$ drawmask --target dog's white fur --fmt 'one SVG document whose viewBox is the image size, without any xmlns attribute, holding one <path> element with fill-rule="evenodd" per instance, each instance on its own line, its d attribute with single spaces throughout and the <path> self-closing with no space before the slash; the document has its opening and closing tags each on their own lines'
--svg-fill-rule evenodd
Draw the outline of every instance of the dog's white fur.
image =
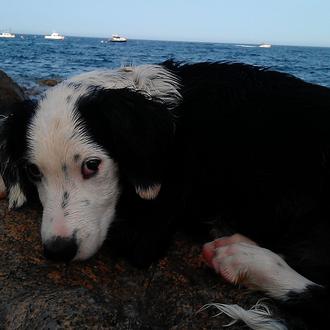
<svg viewBox="0 0 330 330">
<path fill-rule="evenodd" d="M 219 312 L 213 316 L 216 317 L 222 314 L 225 314 L 233 320 L 228 323 L 222 326 L 224 327 L 229 327 L 234 324 L 240 321 L 244 323 L 250 328 L 256 330 L 286 330 L 287 328 L 285 324 L 281 320 L 277 320 L 273 318 L 270 310 L 266 304 L 259 300 L 254 306 L 247 310 L 244 309 L 238 305 L 234 304 L 230 304 L 212 303 L 204 305 L 198 312 L 208 309 L 213 307 L 219 311 Z"/>
<path fill-rule="evenodd" d="M 109 226 L 113 220 L 115 212 L 115 207 L 120 191 L 117 166 L 102 147 L 93 142 L 88 135 L 83 124 L 79 122 L 79 117 L 75 106 L 80 97 L 93 92 L 93 88 L 111 89 L 126 88 L 133 90 L 166 105 L 169 110 L 180 102 L 179 83 L 176 77 L 162 67 L 155 65 L 144 65 L 136 67 L 129 67 L 106 71 L 96 71 L 82 74 L 64 82 L 49 90 L 39 104 L 28 130 L 28 161 L 38 167 L 42 174 L 41 181 L 36 183 L 43 210 L 41 233 L 43 244 L 57 237 L 69 238 L 74 236 L 78 244 L 78 251 L 74 259 L 85 259 L 93 255 L 104 241 Z M 90 158 L 99 158 L 101 162 L 97 175 L 85 180 L 81 173 L 82 162 Z M 155 198 L 160 189 L 159 184 L 151 191 L 137 188 L 137 192 L 143 199 Z M 25 200 L 25 195 L 16 191 L 9 194 L 10 205 L 21 205 Z M 64 198 L 66 204 L 64 209 L 63 204 Z"/>
<path fill-rule="evenodd" d="M 15 207 L 16 208 L 21 207 L 27 200 L 25 195 L 22 191 L 19 185 L 20 184 L 16 184 L 11 187 L 10 188 L 8 197 L 9 203 L 9 207 L 10 209 Z M 6 191 L 5 185 L 3 184 L 3 187 L 1 191 Z M 2 177 L 1 180 L 3 182 Z"/>
<path fill-rule="evenodd" d="M 301 275 L 294 270 L 286 263 L 282 257 L 267 249 L 261 247 L 245 237 L 238 234 L 228 237 L 224 237 L 216 240 L 219 247 L 215 248 L 215 253 L 211 263 L 215 271 L 231 283 L 236 284 L 241 284 L 252 290 L 259 290 L 265 292 L 271 297 L 284 301 L 288 299 L 287 294 L 293 290 L 297 293 L 302 292 L 310 285 L 316 284 Z M 262 309 L 253 307 L 248 311 L 237 305 L 231 305 L 215 303 L 205 305 L 204 309 L 213 306 L 220 311 L 217 315 L 224 313 L 234 320 L 229 325 L 233 324 L 239 320 L 243 322 L 252 329 L 270 329 L 274 330 L 283 329 L 287 329 L 284 323 L 273 318 L 267 306 L 263 304 Z"/>
<path fill-rule="evenodd" d="M 77 98 L 83 94 L 88 93 L 91 86 L 98 86 L 107 89 L 117 89 L 126 88 L 140 93 L 151 99 L 155 99 L 166 104 L 168 109 L 174 108 L 181 101 L 181 95 L 179 91 L 180 84 L 177 77 L 161 66 L 157 65 L 142 65 L 135 67 L 125 67 L 115 70 L 108 70 L 104 71 L 98 70 L 81 74 L 66 81 L 64 86 L 70 86 L 70 83 L 77 88 L 78 92 L 71 101 L 75 102 Z"/>
<path fill-rule="evenodd" d="M 212 262 L 215 270 L 231 283 L 242 284 L 251 289 L 267 292 L 269 296 L 278 299 L 285 300 L 287 293 L 292 290 L 296 292 L 303 292 L 305 288 L 309 285 L 315 284 L 298 273 L 294 270 L 278 255 L 269 250 L 256 245 L 240 242 L 220 247 L 216 249 L 216 255 Z"/>
</svg>

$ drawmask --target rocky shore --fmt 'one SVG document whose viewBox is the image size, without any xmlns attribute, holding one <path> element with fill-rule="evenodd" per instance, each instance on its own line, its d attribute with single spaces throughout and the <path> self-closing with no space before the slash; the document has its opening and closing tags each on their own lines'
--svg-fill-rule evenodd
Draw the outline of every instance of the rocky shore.
<svg viewBox="0 0 330 330">
<path fill-rule="evenodd" d="M 106 244 L 97 255 L 88 261 L 66 265 L 47 262 L 43 257 L 40 235 L 40 226 L 41 210 L 37 208 L 25 207 L 17 211 L 9 211 L 7 201 L 3 199 L 0 203 L 0 329 L 82 329 L 86 328 L 101 329 L 219 329 L 230 321 L 225 315 L 214 318 L 210 317 L 216 313 L 215 309 L 196 313 L 204 304 L 213 302 L 237 304 L 248 309 L 262 297 L 258 294 L 227 284 L 204 264 L 200 257 L 201 245 L 182 235 L 176 236 L 166 257 L 145 270 L 139 270 L 132 267 L 124 261 L 110 258 Z M 6 109 L 13 103 L 25 98 L 23 90 L 4 73 L 0 71 L 0 109 Z M 270 299 L 267 303 L 275 313 L 279 312 Z M 244 327 L 240 322 L 229 329 L 240 329 Z"/>
</svg>

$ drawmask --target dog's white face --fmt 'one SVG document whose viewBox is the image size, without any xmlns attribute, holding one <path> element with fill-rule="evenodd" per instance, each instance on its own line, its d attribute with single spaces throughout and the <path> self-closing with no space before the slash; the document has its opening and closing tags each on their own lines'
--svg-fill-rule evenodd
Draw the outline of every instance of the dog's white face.
<svg viewBox="0 0 330 330">
<path fill-rule="evenodd" d="M 58 238 L 70 239 L 74 238 L 78 248 L 74 259 L 86 259 L 95 253 L 104 240 L 109 226 L 114 216 L 116 204 L 119 192 L 117 167 L 115 163 L 104 150 L 90 139 L 87 133 L 79 122 L 73 106 L 74 100 L 67 102 L 65 95 L 68 90 L 64 87 L 63 90 L 57 90 L 47 96 L 41 103 L 28 131 L 28 173 L 37 186 L 39 197 L 43 206 L 43 212 L 41 232 L 42 240 L 45 246 Z"/>
<path fill-rule="evenodd" d="M 24 142 L 15 138 L 15 132 L 10 132 L 7 141 L 8 164 L 12 161 L 13 165 L 7 165 L 10 206 L 19 207 L 25 200 L 24 192 L 20 190 L 23 172 L 19 164 L 23 162 L 29 177 L 35 183 L 43 209 L 41 234 L 46 256 L 51 259 L 65 261 L 86 259 L 93 255 L 103 243 L 109 227 L 115 218 L 116 207 L 121 191 L 119 173 L 133 188 L 142 199 L 154 199 L 160 191 L 160 179 L 164 162 L 165 152 L 169 147 L 169 141 L 174 131 L 173 117 L 169 112 L 180 102 L 179 85 L 177 78 L 161 66 L 141 66 L 134 68 L 124 68 L 117 70 L 84 74 L 63 83 L 49 90 L 32 114 L 26 113 L 30 119 L 23 119 L 27 124 L 25 136 L 26 142 L 26 149 L 14 162 L 11 154 Z M 10 125 L 14 126 L 22 119 L 13 117 Z"/>
</svg>

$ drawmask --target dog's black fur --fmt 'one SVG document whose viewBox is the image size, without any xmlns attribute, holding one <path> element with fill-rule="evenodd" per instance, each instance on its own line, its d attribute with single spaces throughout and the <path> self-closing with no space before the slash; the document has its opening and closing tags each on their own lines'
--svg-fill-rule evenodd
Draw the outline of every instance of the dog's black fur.
<svg viewBox="0 0 330 330">
<path fill-rule="evenodd" d="M 117 220 L 110 229 L 110 243 L 113 248 L 139 266 L 147 264 L 164 252 L 171 231 L 176 227 L 201 230 L 201 226 L 208 228 L 211 219 L 218 219 L 275 252 L 283 254 L 290 265 L 305 277 L 326 287 L 311 287 L 303 294 L 291 293 L 283 304 L 302 315 L 315 328 L 329 318 L 328 286 L 330 278 L 330 246 L 328 242 L 330 231 L 329 157 L 330 145 L 330 89 L 313 85 L 288 75 L 241 64 L 209 63 L 180 66 L 168 61 L 165 66 L 181 78 L 183 103 L 175 110 L 174 117 L 159 106 L 141 98 L 141 102 L 130 92 L 125 90 L 102 92 L 92 100 L 84 99 L 80 111 L 95 139 L 109 150 L 118 161 L 123 182 L 123 193 L 117 208 Z M 131 181 L 138 180 L 141 185 L 163 184 L 159 197 L 153 201 L 143 201 L 135 193 L 130 184 L 125 184 L 125 180 Z M 104 118 L 106 123 L 112 122 L 111 130 L 107 124 L 102 131 L 99 124 L 102 120 L 93 116 L 87 117 L 86 107 L 98 109 L 98 116 L 102 116 L 102 109 L 113 109 L 111 121 Z M 175 134 L 171 136 L 171 121 L 175 123 Z M 135 110 L 139 111 L 135 119 L 131 112 Z M 122 133 L 126 139 L 117 138 Z"/>
<path fill-rule="evenodd" d="M 38 200 L 36 188 L 29 179 L 26 172 L 26 162 L 25 158 L 27 150 L 27 132 L 28 126 L 34 114 L 37 104 L 35 101 L 25 100 L 24 101 L 12 104 L 10 108 L 4 109 L 0 108 L 1 115 L 5 118 L 0 121 L 0 172 L 8 191 L 11 186 L 19 185 L 25 196 L 27 196 L 29 202 L 37 202 Z M 11 207 L 16 208 L 15 202 Z"/>
<path fill-rule="evenodd" d="M 225 223 L 236 231 L 249 237 L 263 246 L 283 255 L 290 266 L 310 280 L 324 286 L 311 286 L 301 294 L 290 292 L 283 304 L 296 315 L 304 319 L 310 329 L 322 329 L 324 322 L 330 322 L 330 308 L 328 287 L 330 279 L 330 246 L 329 242 L 330 226 L 330 89 L 308 83 L 289 75 L 243 64 L 229 63 L 204 63 L 182 66 L 170 61 L 162 64 L 181 79 L 182 102 L 173 111 L 167 111 L 166 105 L 126 89 L 116 90 L 98 90 L 78 101 L 77 108 L 95 141 L 102 145 L 118 163 L 122 192 L 116 211 L 117 220 L 111 226 L 108 240 L 114 251 L 128 258 L 136 265 L 145 266 L 163 254 L 173 231 L 179 228 L 207 232 L 211 225 Z M 163 185 L 156 200 L 143 200 L 134 192 L 134 186 L 149 187 L 159 183 Z M 14 129 L 5 138 L 12 142 Z"/>
</svg>

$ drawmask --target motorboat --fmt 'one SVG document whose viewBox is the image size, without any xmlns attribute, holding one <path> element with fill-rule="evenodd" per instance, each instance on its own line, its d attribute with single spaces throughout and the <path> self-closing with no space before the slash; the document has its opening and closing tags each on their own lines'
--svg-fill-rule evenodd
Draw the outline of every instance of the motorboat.
<svg viewBox="0 0 330 330">
<path fill-rule="evenodd" d="M 263 43 L 264 44 L 260 44 L 259 47 L 262 48 L 270 48 L 273 46 L 271 44 L 267 44 Z"/>
<path fill-rule="evenodd" d="M 16 36 L 16 35 L 9 32 L 3 32 L 1 33 L 0 34 L 0 38 L 15 38 Z"/>
<path fill-rule="evenodd" d="M 114 34 L 110 40 L 112 42 L 126 42 L 127 40 L 127 38 L 119 36 L 120 35 Z"/>
<path fill-rule="evenodd" d="M 64 40 L 65 37 L 56 32 L 54 32 L 50 35 L 45 35 L 44 37 L 45 39 L 56 40 Z"/>
</svg>

